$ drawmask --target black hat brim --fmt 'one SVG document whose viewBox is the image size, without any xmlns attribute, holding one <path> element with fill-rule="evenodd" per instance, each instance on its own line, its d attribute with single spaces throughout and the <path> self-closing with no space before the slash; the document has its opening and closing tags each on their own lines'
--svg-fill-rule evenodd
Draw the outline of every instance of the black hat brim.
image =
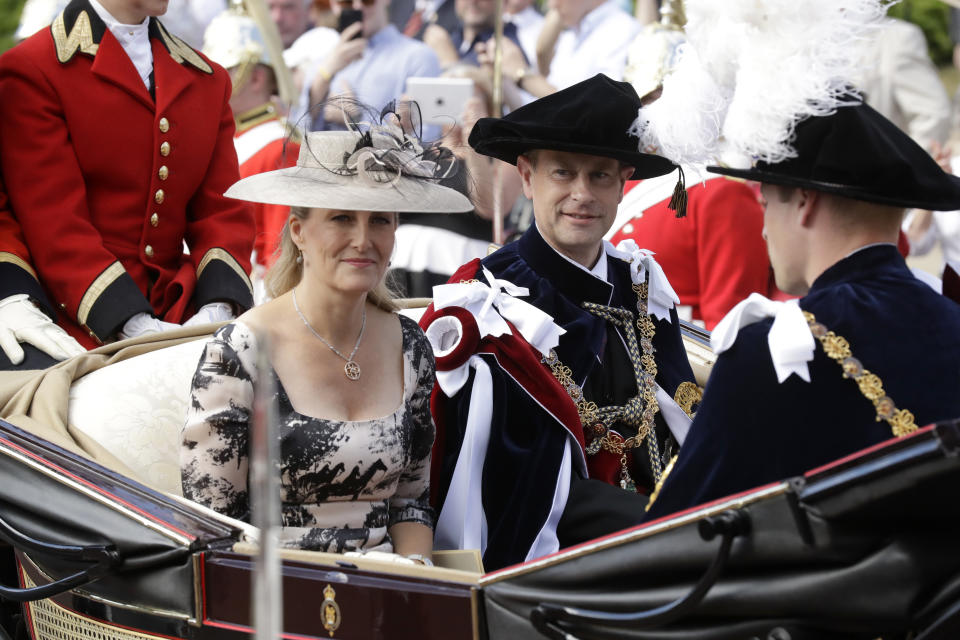
<svg viewBox="0 0 960 640">
<path fill-rule="evenodd" d="M 612 80 L 601 73 L 525 105 L 500 118 L 480 118 L 473 127 L 468 142 L 477 152 L 515 165 L 519 155 L 538 149 L 550 150 L 613 158 L 634 168 L 632 179 L 652 178 L 672 172 L 677 166 L 665 157 L 639 152 L 636 139 L 628 134 L 642 103 L 631 84 Z"/>
<path fill-rule="evenodd" d="M 540 149 L 568 152 L 596 156 L 613 158 L 636 169 L 630 179 L 637 180 L 665 175 L 675 170 L 677 165 L 664 157 L 638 152 L 628 152 L 599 146 L 578 144 L 564 141 L 540 139 L 525 139 L 519 140 L 515 137 L 494 137 L 478 135 L 478 140 L 474 146 L 476 152 L 516 165 L 518 156 L 533 150 Z"/>
<path fill-rule="evenodd" d="M 895 207 L 947 211 L 960 209 L 960 178 L 943 171 L 928 153 L 895 125 L 868 105 L 862 103 L 839 108 L 831 115 L 808 118 L 797 125 L 795 140 L 796 156 L 775 164 L 760 161 L 753 168 L 707 167 L 711 172 L 765 183 L 816 190 L 857 200 Z"/>
<path fill-rule="evenodd" d="M 708 172 L 764 183 L 808 189 L 835 194 L 856 200 L 897 207 L 933 210 L 953 210 L 960 209 L 960 198 L 953 203 L 946 202 L 941 198 L 925 198 L 915 194 L 908 198 L 884 196 L 849 185 L 831 183 L 779 174 L 774 172 L 755 169 L 739 169 L 717 166 L 707 166 Z M 960 192 L 960 178 L 948 175 L 946 179 L 954 183 L 956 189 Z"/>
</svg>

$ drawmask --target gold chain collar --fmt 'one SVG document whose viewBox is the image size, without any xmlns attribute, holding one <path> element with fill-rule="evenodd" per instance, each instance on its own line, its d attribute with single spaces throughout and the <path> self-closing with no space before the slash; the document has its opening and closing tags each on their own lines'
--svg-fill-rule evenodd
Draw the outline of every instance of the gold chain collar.
<svg viewBox="0 0 960 640">
<path fill-rule="evenodd" d="M 648 451 L 655 482 L 659 482 L 662 475 L 662 466 L 659 457 L 659 448 L 654 430 L 654 420 L 659 407 L 656 397 L 655 382 L 657 367 L 653 352 L 654 325 L 647 312 L 648 283 L 632 285 L 637 298 L 638 317 L 635 324 L 640 333 L 639 345 L 643 354 L 639 357 L 642 374 L 637 376 L 638 395 L 628 403 L 639 404 L 642 398 L 642 406 L 638 406 L 641 418 L 636 435 L 625 439 L 604 423 L 622 411 L 621 407 L 598 407 L 596 403 L 585 399 L 581 386 L 574 381 L 571 369 L 559 360 L 554 349 L 542 360 L 576 405 L 584 435 L 593 434 L 593 438 L 587 446 L 586 451 L 588 455 L 596 455 L 601 449 L 620 456 L 620 487 L 626 490 L 635 491 L 636 487 L 628 468 L 627 452 L 642 445 L 648 439 Z M 625 331 L 633 329 L 627 324 Z M 633 362 L 635 369 L 638 363 Z"/>
<path fill-rule="evenodd" d="M 864 368 L 861 362 L 852 355 L 849 342 L 844 338 L 827 329 L 825 325 L 816 321 L 813 313 L 802 311 L 812 334 L 820 341 L 826 355 L 835 361 L 841 366 L 844 378 L 852 378 L 857 384 L 863 396 L 873 403 L 876 413 L 876 421 L 884 420 L 890 425 L 894 436 L 901 437 L 918 430 L 914 416 L 909 410 L 897 408 L 893 400 L 885 393 L 881 379 L 875 374 Z"/>
</svg>

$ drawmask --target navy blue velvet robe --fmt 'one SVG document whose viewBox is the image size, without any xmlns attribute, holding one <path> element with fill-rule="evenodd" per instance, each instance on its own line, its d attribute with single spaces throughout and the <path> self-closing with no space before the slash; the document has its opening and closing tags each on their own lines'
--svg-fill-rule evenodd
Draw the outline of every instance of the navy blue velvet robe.
<svg viewBox="0 0 960 640">
<path fill-rule="evenodd" d="M 876 420 L 873 404 L 861 394 L 855 380 L 844 378 L 839 364 L 825 355 L 818 341 L 813 362 L 809 363 L 811 383 L 794 376 L 778 384 L 767 344 L 772 318 L 741 328 L 733 347 L 719 356 L 706 387 L 704 398 L 675 466 L 647 517 L 652 519 L 765 484 L 787 479 L 893 437 L 889 423 Z M 960 307 L 915 278 L 893 244 L 864 248 L 825 270 L 799 304 L 830 330 L 850 341 L 852 355 L 881 379 L 885 390 L 899 408 L 912 411 L 919 427 L 943 419 L 960 417 Z"/>
<path fill-rule="evenodd" d="M 560 360 L 572 369 L 575 381 L 584 387 L 587 398 L 602 404 L 619 404 L 636 394 L 635 376 L 620 339 L 605 321 L 581 308 L 581 302 L 588 301 L 625 308 L 636 314 L 636 299 L 627 262 L 606 255 L 609 282 L 602 281 L 563 258 L 544 241 L 534 225 L 518 240 L 487 256 L 481 263 L 497 277 L 529 289 L 529 295 L 521 298 L 551 315 L 565 331 L 556 350 Z M 493 423 L 482 480 L 483 504 L 488 526 L 488 546 L 483 558 L 485 569 L 491 570 L 524 561 L 528 549 L 548 516 L 558 476 L 566 433 L 492 358 L 488 358 L 493 378 Z M 653 319 L 656 329 L 654 340 L 658 384 L 672 396 L 680 383 L 694 379 L 681 339 L 676 311 L 671 310 L 671 321 Z M 452 475 L 463 438 L 473 380 L 472 370 L 469 381 L 453 398 L 444 399 L 443 440 L 437 485 L 440 509 Z M 650 472 L 645 448 L 640 448 L 632 472 L 643 490 L 642 465 Z M 638 523 L 646 500 L 623 504 L 610 504 L 610 509 L 635 509 Z M 617 493 L 603 493 L 596 500 L 619 503 Z M 661 422 L 657 430 L 661 443 L 667 439 L 667 429 Z M 545 365 L 541 375 L 553 376 Z M 634 523 L 611 525 L 615 530 Z M 473 276 L 485 283 L 482 272 Z M 612 522 L 619 522 L 614 512 Z"/>
</svg>

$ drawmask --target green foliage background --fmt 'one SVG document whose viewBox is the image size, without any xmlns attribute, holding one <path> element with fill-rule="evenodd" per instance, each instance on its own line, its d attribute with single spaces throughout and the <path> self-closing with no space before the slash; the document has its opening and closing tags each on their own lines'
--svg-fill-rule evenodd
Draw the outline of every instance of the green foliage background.
<svg viewBox="0 0 960 640">
<path fill-rule="evenodd" d="M 13 41 L 12 36 L 17 27 L 24 0 L 0 0 L 0 52 L 4 51 L 13 45 Z"/>
<path fill-rule="evenodd" d="M 932 59 L 939 66 L 951 64 L 953 46 L 949 34 L 949 7 L 943 2 L 939 0 L 904 0 L 889 9 L 888 14 L 917 24 L 924 31 Z"/>
</svg>

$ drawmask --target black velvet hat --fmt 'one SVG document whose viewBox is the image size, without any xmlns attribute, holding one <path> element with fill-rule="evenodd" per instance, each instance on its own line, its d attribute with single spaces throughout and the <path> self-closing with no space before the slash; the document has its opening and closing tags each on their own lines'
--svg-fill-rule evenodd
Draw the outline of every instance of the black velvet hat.
<svg viewBox="0 0 960 640">
<path fill-rule="evenodd" d="M 960 178 L 944 172 L 928 153 L 899 128 L 868 105 L 862 103 L 839 108 L 830 116 L 810 117 L 797 125 L 794 146 L 798 156 L 775 164 L 758 162 L 751 170 L 710 166 L 708 171 L 773 184 L 805 188 L 836 194 L 858 200 L 900 207 L 936 210 L 960 210 Z"/>
<path fill-rule="evenodd" d="M 627 134 L 641 105 L 637 93 L 629 83 L 615 81 L 602 74 L 598 75 L 530 103 L 501 118 L 481 118 L 475 125 L 469 137 L 469 144 L 479 153 L 515 164 L 519 155 L 532 149 L 548 149 L 615 158 L 635 168 L 633 179 L 651 178 L 672 172 L 677 167 L 665 157 L 638 152 L 636 139 Z"/>
</svg>

